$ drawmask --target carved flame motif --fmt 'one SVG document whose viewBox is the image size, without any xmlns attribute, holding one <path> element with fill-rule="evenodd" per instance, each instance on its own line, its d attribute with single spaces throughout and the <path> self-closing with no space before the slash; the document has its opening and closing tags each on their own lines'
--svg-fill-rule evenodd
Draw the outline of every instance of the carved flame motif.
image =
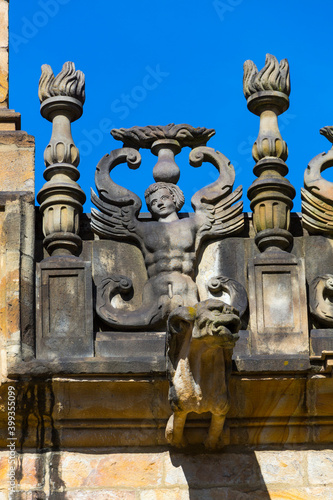
<svg viewBox="0 0 333 500">
<path fill-rule="evenodd" d="M 276 57 L 270 54 L 266 54 L 266 58 L 265 65 L 262 70 L 258 72 L 257 66 L 250 60 L 245 61 L 244 66 L 243 89 L 246 99 L 256 92 L 269 91 L 279 91 L 289 96 L 290 92 L 290 84 L 289 65 L 287 59 L 284 59 L 279 63 Z"/>
<path fill-rule="evenodd" d="M 66 62 L 63 66 L 62 70 L 55 78 L 51 66 L 46 64 L 42 66 L 42 74 L 40 78 L 38 95 L 41 103 L 48 98 L 56 96 L 65 96 L 77 99 L 83 104 L 85 100 L 85 76 L 80 70 L 76 71 L 75 66 L 73 62 Z"/>
<path fill-rule="evenodd" d="M 125 147 L 133 147 L 137 149 L 142 148 L 150 148 L 155 141 L 163 139 L 170 139 L 179 141 L 182 147 L 195 147 L 205 145 L 208 141 L 215 133 L 215 129 L 207 129 L 203 127 L 199 127 L 195 128 L 187 124 L 180 124 L 176 125 L 172 123 L 165 126 L 152 126 L 140 127 L 136 126 L 128 129 L 123 128 L 119 129 L 114 129 L 110 132 L 114 138 L 123 142 Z"/>
</svg>

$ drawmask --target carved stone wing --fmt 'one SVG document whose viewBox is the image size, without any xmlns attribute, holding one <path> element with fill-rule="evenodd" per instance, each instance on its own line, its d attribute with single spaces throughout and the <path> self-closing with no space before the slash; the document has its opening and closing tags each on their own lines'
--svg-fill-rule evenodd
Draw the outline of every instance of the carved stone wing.
<svg viewBox="0 0 333 500">
<path fill-rule="evenodd" d="M 137 150 L 129 148 L 121 148 L 113 151 L 101 159 L 96 168 L 95 181 L 99 196 L 98 197 L 92 189 L 91 194 L 91 199 L 98 210 L 92 208 L 91 219 L 91 226 L 93 231 L 101 237 L 106 238 L 122 239 L 127 238 L 135 241 L 141 243 L 141 238 L 139 232 L 139 227 L 140 223 L 137 219 L 142 204 L 140 199 L 137 195 L 123 187 L 118 185 L 111 179 L 110 174 L 111 170 L 119 164 L 127 162 L 129 168 L 134 169 L 139 168 L 141 161 L 141 156 Z"/>
<path fill-rule="evenodd" d="M 323 178 L 321 174 L 322 172 L 333 165 L 333 148 L 326 153 L 322 153 L 314 157 L 309 163 L 304 175 L 304 188 L 301 189 L 302 203 L 302 222 L 304 227 L 312 234 L 333 234 L 333 183 Z M 324 127 L 319 131 L 333 144 L 333 127 Z"/>
<path fill-rule="evenodd" d="M 197 232 L 196 250 L 199 246 L 201 241 L 205 238 L 210 238 L 218 236 L 223 236 L 235 234 L 242 230 L 244 226 L 243 205 L 242 201 L 239 201 L 242 195 L 242 186 L 240 186 L 234 191 L 232 191 L 235 175 L 234 167 L 230 162 L 223 154 L 208 147 L 197 147 L 191 151 L 189 158 L 191 165 L 195 167 L 201 166 L 202 162 L 210 162 L 216 167 L 220 175 L 216 181 L 198 191 L 192 198 L 191 202 L 199 221 L 200 226 Z"/>
<path fill-rule="evenodd" d="M 333 234 L 333 205 L 327 203 L 314 194 L 301 187 L 302 205 L 302 219 L 303 225 L 311 234 Z"/>
</svg>

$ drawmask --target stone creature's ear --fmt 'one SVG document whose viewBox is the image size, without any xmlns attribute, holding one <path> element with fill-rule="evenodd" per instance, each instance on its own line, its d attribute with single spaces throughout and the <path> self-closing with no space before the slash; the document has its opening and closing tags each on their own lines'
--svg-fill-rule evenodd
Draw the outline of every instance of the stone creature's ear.
<svg viewBox="0 0 333 500">
<path fill-rule="evenodd" d="M 170 313 L 168 320 L 168 329 L 171 333 L 176 334 L 181 333 L 183 330 L 188 328 L 188 325 L 194 322 L 196 317 L 196 307 L 179 307 Z"/>
<path fill-rule="evenodd" d="M 167 357 L 173 366 L 176 364 L 181 350 L 185 340 L 188 335 L 191 336 L 193 326 L 196 316 L 196 307 L 180 307 L 172 311 L 169 317 L 167 327 L 167 336 L 166 341 Z"/>
</svg>

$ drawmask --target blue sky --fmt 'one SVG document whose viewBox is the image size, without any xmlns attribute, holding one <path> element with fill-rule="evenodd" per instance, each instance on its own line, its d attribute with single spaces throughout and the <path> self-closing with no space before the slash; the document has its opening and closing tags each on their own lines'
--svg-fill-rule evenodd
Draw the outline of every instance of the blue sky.
<svg viewBox="0 0 333 500">
<path fill-rule="evenodd" d="M 251 58 L 261 70 L 268 52 L 280 59 L 287 58 L 290 64 L 291 84 L 290 107 L 279 119 L 281 134 L 289 146 L 288 177 L 297 190 L 293 211 L 300 211 L 300 188 L 303 184 L 303 174 L 309 160 L 318 153 L 329 150 L 330 143 L 318 133 L 321 127 L 333 124 L 333 104 L 332 87 L 333 65 L 331 58 L 333 3 L 329 0 L 314 3 L 310 0 L 269 2 L 261 0 L 149 0 L 98 1 L 76 0 L 10 0 L 10 107 L 22 113 L 22 129 L 36 137 L 36 192 L 43 186 L 43 152 L 51 135 L 51 124 L 40 116 L 37 92 L 41 64 L 51 64 L 56 75 L 65 61 L 71 61 L 86 74 L 86 101 L 83 115 L 72 127 L 73 138 L 81 153 L 79 182 L 87 196 L 85 211 L 90 211 L 90 187 L 94 187 L 94 175 L 96 164 L 103 155 L 122 145 L 108 134 L 111 128 L 180 123 L 216 129 L 216 134 L 207 144 L 226 155 L 236 167 L 235 187 L 243 185 L 244 211 L 250 210 L 246 192 L 254 179 L 251 149 L 259 128 L 259 118 L 248 112 L 242 88 L 243 62 Z M 175 158 L 181 169 L 180 185 L 186 196 L 185 210 L 190 210 L 190 199 L 194 192 L 216 179 L 216 170 L 207 163 L 197 170 L 188 165 L 189 147 Z M 157 158 L 143 150 L 143 164 L 135 172 L 122 164 L 115 169 L 114 179 L 142 197 L 145 188 L 153 181 L 152 170 Z M 148 74 L 152 75 L 149 87 L 145 84 Z"/>
</svg>

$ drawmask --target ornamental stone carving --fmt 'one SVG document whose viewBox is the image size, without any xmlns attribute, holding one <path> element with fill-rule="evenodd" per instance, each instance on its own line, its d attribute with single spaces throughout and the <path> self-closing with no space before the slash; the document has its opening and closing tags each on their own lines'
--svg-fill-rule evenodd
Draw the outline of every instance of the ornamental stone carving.
<svg viewBox="0 0 333 500">
<path fill-rule="evenodd" d="M 304 262 L 291 253 L 293 237 L 290 231 L 290 212 L 292 208 L 295 189 L 285 177 L 289 171 L 285 162 L 288 155 L 288 148 L 279 131 L 278 116 L 289 108 L 290 81 L 288 60 L 284 59 L 279 63 L 274 56 L 267 54 L 264 68 L 260 72 L 252 61 L 245 61 L 243 87 L 249 110 L 260 117 L 259 133 L 252 150 L 253 157 L 256 162 L 253 172 L 258 177 L 247 191 L 253 213 L 253 226 L 256 234 L 255 242 L 262 253 L 249 259 L 248 266 L 250 319 L 249 324 L 251 352 L 255 361 L 255 356 L 265 356 L 267 364 L 258 362 L 259 369 L 264 370 L 271 364 L 271 360 L 275 357 L 275 367 L 282 370 L 287 356 L 295 356 L 294 367 L 301 370 L 308 366 L 309 346 L 307 328 L 308 323 L 305 293 L 305 281 Z"/>
<path fill-rule="evenodd" d="M 74 143 L 71 132 L 71 123 L 81 117 L 85 98 L 85 77 L 81 71 L 76 71 L 74 63 L 66 62 L 63 66 L 62 71 L 55 77 L 50 65 L 43 65 L 38 94 L 41 104 L 40 110 L 43 117 L 52 122 L 52 134 L 51 139 L 45 150 L 44 159 L 46 167 L 44 177 L 47 181 L 37 195 L 43 222 L 44 246 L 49 256 L 37 264 L 36 272 L 38 320 L 37 325 L 36 351 L 38 358 L 53 360 L 71 357 L 82 358 L 91 357 L 94 351 L 93 340 L 93 320 L 91 262 L 85 262 L 79 257 L 82 247 L 82 241 L 79 235 L 80 217 L 86 197 L 77 182 L 80 176 L 77 167 L 79 163 L 79 152 Z"/>
<path fill-rule="evenodd" d="M 333 328 L 333 274 L 324 274 L 326 275 L 319 276 L 312 281 L 309 286 L 309 293 L 310 311 L 316 325 L 322 328 Z"/>
<path fill-rule="evenodd" d="M 153 219 L 149 221 L 141 221 L 138 217 L 141 207 L 141 200 L 137 195 L 114 183 L 109 174 L 116 165 L 126 162 L 130 168 L 138 168 L 142 159 L 137 149 L 126 147 L 115 150 L 101 159 L 96 170 L 95 180 L 99 197 L 92 191 L 92 200 L 98 209 L 92 209 L 91 226 L 94 232 L 102 238 L 107 238 L 135 243 L 141 250 L 145 264 L 148 278 L 143 288 L 141 306 L 134 311 L 116 308 L 113 303 L 114 295 L 120 293 L 125 297 L 134 293 L 131 280 L 124 276 L 107 276 L 97 285 L 96 304 L 96 312 L 103 321 L 114 329 L 137 329 L 165 325 L 167 317 L 175 307 L 195 305 L 200 299 L 195 281 L 197 255 L 204 241 L 209 239 L 225 237 L 239 232 L 243 226 L 242 203 L 238 201 L 242 193 L 241 186 L 232 192 L 235 175 L 233 167 L 225 156 L 211 148 L 203 146 L 195 147 L 190 154 L 189 159 L 191 166 L 198 167 L 204 162 L 211 162 L 217 169 L 220 175 L 215 182 L 199 190 L 192 198 L 193 216 L 186 218 L 179 218 L 178 213 L 184 203 L 184 196 L 181 190 L 174 182 L 179 176 L 179 168 L 174 163 L 175 140 L 178 148 L 189 145 L 194 146 L 207 141 L 214 131 L 205 129 L 195 129 L 187 125 L 170 125 L 166 127 L 148 127 L 117 131 L 112 131 L 114 136 L 136 147 L 155 147 L 159 141 L 159 161 L 153 172 L 156 183 L 148 187 L 145 193 L 146 202 Z"/>
<path fill-rule="evenodd" d="M 80 175 L 77 169 L 79 162 L 79 152 L 74 143 L 71 132 L 71 123 L 79 118 L 82 114 L 83 104 L 85 100 L 85 78 L 83 72 L 75 70 L 74 62 L 66 62 L 61 72 L 55 77 L 50 65 L 43 65 L 38 94 L 41 104 L 41 113 L 43 117 L 52 122 L 52 137 L 45 150 L 44 157 L 46 168 L 44 176 L 47 182 L 39 192 L 37 197 L 43 217 L 44 245 L 50 255 L 66 255 L 77 254 L 81 245 L 81 239 L 78 234 L 79 230 L 79 216 L 82 211 L 82 206 L 86 199 L 85 194 L 77 183 Z"/>
<path fill-rule="evenodd" d="M 251 202 L 250 206 L 253 211 L 253 223 L 256 234 L 256 243 L 261 251 L 271 246 L 284 249 L 290 245 L 292 238 L 289 232 L 290 218 L 290 211 L 293 206 L 292 200 L 295 195 L 295 190 L 288 180 L 283 177 L 289 172 L 285 161 L 288 155 L 288 148 L 280 133 L 278 125 L 278 116 L 289 108 L 290 81 L 288 60 L 284 59 L 279 63 L 274 56 L 267 54 L 264 68 L 259 72 L 253 61 L 249 60 L 244 63 L 243 89 L 249 111 L 260 116 L 260 127 L 258 137 L 253 146 L 252 154 L 256 164 L 253 170 L 258 179 L 253 182 L 248 191 L 248 196 Z"/>
<path fill-rule="evenodd" d="M 184 428 L 187 416 L 190 412 L 201 414 L 209 411 L 212 415 L 207 438 L 204 443 L 207 448 L 213 449 L 222 445 L 220 439 L 226 417 L 230 404 L 228 387 L 232 364 L 232 350 L 238 338 L 238 332 L 240 325 L 239 314 L 237 310 L 221 301 L 214 299 L 209 299 L 190 307 L 182 307 L 174 310 L 169 316 L 167 330 L 167 369 L 169 381 L 169 401 L 173 412 L 168 421 L 165 434 L 168 442 L 173 445 L 179 447 L 185 446 L 187 442 L 184 432 Z"/>
<path fill-rule="evenodd" d="M 304 175 L 304 188 L 301 189 L 302 201 L 302 219 L 303 227 L 307 229 L 310 234 L 321 234 L 329 236 L 333 236 L 333 183 L 323 178 L 321 173 L 333 165 L 333 144 L 331 148 L 327 153 L 324 152 L 314 157 L 309 163 Z M 333 127 L 326 126 L 320 129 L 320 133 L 333 143 Z"/>
</svg>

